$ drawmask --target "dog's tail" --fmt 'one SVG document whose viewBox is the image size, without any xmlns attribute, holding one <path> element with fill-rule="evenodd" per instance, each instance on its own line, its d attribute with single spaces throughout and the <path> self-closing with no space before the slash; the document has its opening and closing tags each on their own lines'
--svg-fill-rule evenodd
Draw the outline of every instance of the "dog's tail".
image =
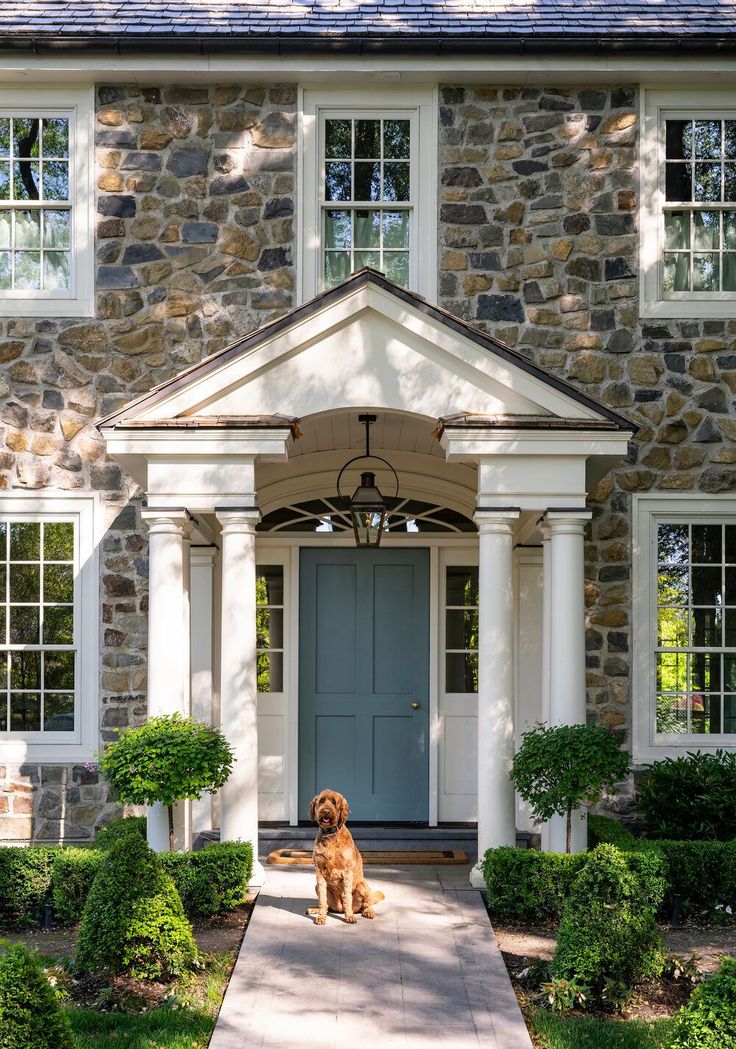
<svg viewBox="0 0 736 1049">
<path fill-rule="evenodd" d="M 380 902 L 385 899 L 385 894 L 379 890 L 372 892 L 370 900 L 370 905 L 372 906 Z"/>
</svg>

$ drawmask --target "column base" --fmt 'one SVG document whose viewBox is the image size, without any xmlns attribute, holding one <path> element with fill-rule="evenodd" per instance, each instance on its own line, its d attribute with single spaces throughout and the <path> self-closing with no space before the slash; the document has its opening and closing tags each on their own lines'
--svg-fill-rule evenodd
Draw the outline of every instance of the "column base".
<svg viewBox="0 0 736 1049">
<path fill-rule="evenodd" d="M 266 873 L 264 868 L 260 861 L 254 860 L 252 872 L 248 884 L 248 890 L 262 888 L 266 881 Z"/>
<path fill-rule="evenodd" d="M 470 874 L 470 883 L 473 888 L 481 890 L 484 890 L 486 886 L 484 878 L 481 872 L 477 867 L 472 867 Z"/>
</svg>

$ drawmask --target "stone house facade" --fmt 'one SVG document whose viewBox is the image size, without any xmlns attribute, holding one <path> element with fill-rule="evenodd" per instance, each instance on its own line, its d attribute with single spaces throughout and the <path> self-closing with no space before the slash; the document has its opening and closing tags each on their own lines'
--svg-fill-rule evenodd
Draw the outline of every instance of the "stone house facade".
<svg viewBox="0 0 736 1049">
<path fill-rule="evenodd" d="M 464 692 L 448 685 L 452 655 L 462 649 L 471 673 L 480 647 L 480 685 L 466 686 L 456 741 L 429 755 L 429 810 L 422 810 L 421 821 L 488 819 L 475 809 L 475 783 L 466 783 L 457 769 L 476 747 L 475 704 L 482 701 L 484 676 L 495 663 L 483 651 L 484 580 L 481 548 L 480 598 L 464 599 L 454 610 L 481 605 L 481 642 L 465 634 L 463 644 L 450 646 L 452 601 L 449 590 L 453 566 L 463 567 L 466 547 L 478 543 L 472 516 L 481 530 L 483 511 L 514 512 L 521 523 L 513 525 L 515 587 L 513 643 L 515 647 L 516 735 L 535 717 L 565 719 L 542 680 L 529 683 L 519 662 L 522 649 L 543 665 L 557 649 L 544 633 L 550 616 L 542 613 L 543 591 L 548 589 L 541 550 L 545 540 L 537 518 L 547 512 L 575 511 L 584 539 L 584 662 L 588 716 L 625 730 L 638 768 L 662 753 L 676 753 L 696 747 L 732 746 L 736 736 L 736 653 L 736 624 L 728 602 L 736 600 L 736 528 L 736 423 L 733 412 L 736 389 L 736 287 L 729 289 L 728 189 L 731 112 L 736 113 L 736 102 L 721 91 L 710 97 L 703 72 L 707 59 L 694 50 L 686 71 L 694 92 L 703 94 L 693 103 L 649 81 L 642 71 L 650 59 L 643 59 L 639 72 L 611 60 L 606 74 L 585 72 L 560 58 L 557 75 L 523 72 L 484 72 L 459 49 L 451 70 L 422 75 L 422 96 L 433 99 L 421 113 L 422 142 L 411 162 L 414 178 L 428 180 L 429 206 L 425 200 L 410 251 L 422 252 L 421 237 L 428 237 L 437 262 L 428 285 L 409 273 L 405 283 L 447 312 L 428 315 L 441 346 L 446 314 L 468 325 L 452 334 L 464 348 L 472 330 L 489 337 L 482 352 L 489 353 L 498 342 L 515 352 L 504 359 L 509 373 L 521 375 L 527 365 L 536 384 L 546 375 L 556 396 L 568 398 L 586 419 L 618 429 L 618 445 L 587 451 L 568 445 L 558 455 L 602 466 L 589 472 L 581 503 L 535 502 L 526 490 L 488 502 L 494 486 L 476 480 L 493 464 L 461 441 L 472 439 L 438 410 L 442 440 L 433 451 L 423 446 L 430 437 L 406 424 L 401 436 L 379 442 L 378 453 L 397 463 L 399 479 L 413 477 L 409 454 L 417 450 L 437 461 L 438 495 L 435 502 L 458 513 L 457 557 L 438 551 L 437 572 L 447 571 L 430 600 L 438 603 L 428 622 L 444 620 L 428 658 L 440 669 L 429 673 L 427 699 L 432 719 L 452 718 L 441 697 Z M 172 489 L 165 489 L 167 514 L 184 505 L 192 520 L 192 557 L 198 547 L 210 570 L 208 594 L 213 608 L 228 589 L 218 564 L 231 515 L 248 505 L 253 486 L 263 518 L 256 536 L 256 562 L 271 566 L 281 547 L 257 546 L 284 507 L 304 506 L 317 497 L 318 487 L 297 484 L 281 461 L 300 462 L 311 452 L 327 456 L 352 447 L 354 456 L 362 451 L 362 430 L 351 422 L 349 435 L 328 446 L 319 427 L 320 411 L 297 411 L 265 403 L 260 413 L 244 398 L 245 409 L 234 410 L 226 394 L 238 387 L 234 377 L 209 392 L 201 405 L 229 404 L 227 410 L 182 407 L 170 391 L 188 391 L 210 375 L 207 359 L 242 343 L 241 360 L 260 351 L 261 342 L 245 338 L 283 320 L 286 334 L 311 315 L 290 312 L 305 307 L 324 285 L 307 286 L 308 253 L 330 250 L 315 232 L 307 176 L 311 148 L 317 152 L 316 166 L 333 161 L 308 141 L 310 91 L 309 56 L 290 58 L 282 74 L 274 58 L 268 74 L 187 74 L 187 54 L 181 54 L 181 76 L 165 73 L 153 54 L 127 80 L 120 69 L 105 77 L 103 60 L 88 59 L 87 85 L 92 84 L 94 141 L 86 144 L 93 188 L 93 307 L 75 316 L 71 305 L 60 316 L 43 309 L 42 294 L 25 315 L 21 293 L 0 302 L 0 522 L 5 515 L 8 538 L 14 523 L 41 524 L 63 518 L 76 499 L 87 500 L 94 517 L 87 575 L 94 569 L 95 584 L 74 594 L 75 631 L 86 625 L 85 651 L 78 652 L 73 686 L 53 677 L 43 629 L 36 642 L 11 640 L 14 594 L 9 581 L 5 693 L 8 715 L 0 733 L 0 839 L 6 842 L 87 840 L 118 811 L 95 767 L 95 754 L 119 729 L 139 724 L 146 715 L 149 674 L 149 534 L 154 508 L 151 463 L 165 460 L 158 445 L 138 452 L 119 435 L 132 401 L 134 407 L 131 433 L 152 417 L 145 395 L 160 387 L 169 414 L 156 418 L 159 429 L 177 419 L 228 418 L 252 429 L 255 417 L 289 417 L 282 450 L 260 466 L 245 444 L 238 454 L 256 464 L 254 485 L 243 487 L 249 499 L 177 503 Z M 648 144 L 646 122 L 660 115 L 680 129 L 690 120 L 691 136 L 719 123 L 720 146 L 686 157 L 664 154 L 662 163 L 720 166 L 721 194 L 695 189 L 676 216 L 696 214 L 687 236 L 666 241 L 663 249 L 688 255 L 689 284 L 675 276 L 674 295 L 647 299 L 644 255 L 651 252 L 650 184 L 645 168 L 660 139 Z M 284 781 L 278 789 L 262 787 L 261 818 L 293 822 L 302 817 L 303 787 L 296 766 L 301 744 L 295 723 L 287 723 L 287 707 L 297 719 L 305 684 L 297 665 L 291 672 L 293 697 L 277 712 L 282 721 L 280 743 L 271 738 L 265 711 L 258 709 L 259 731 L 272 750 L 261 750 L 261 777 L 277 764 Z M 193 597 L 188 613 L 195 632 L 185 646 L 193 671 L 209 659 L 209 700 L 190 700 L 196 713 L 225 721 L 225 689 L 220 680 L 225 649 L 224 613 L 201 626 Z M 325 79 L 343 107 L 334 120 L 379 120 L 387 99 L 386 115 L 401 121 L 412 107 L 398 90 L 398 101 L 391 99 L 392 80 L 381 96 L 352 105 L 342 88 L 352 86 L 339 61 L 327 57 Z M 527 391 L 522 396 L 538 407 L 490 411 L 461 398 L 453 407 L 476 423 L 527 419 L 527 413 L 540 419 L 564 414 Z M 34 721 L 33 697 L 61 695 L 64 689 L 74 690 L 74 735 Z M 309 532 L 302 548 L 313 549 L 315 527 L 326 520 L 324 507 L 302 529 L 291 527 L 294 541 L 280 579 L 300 577 L 295 549 Z M 43 118 L 53 104 L 19 103 L 17 86 L 5 102 L 0 84 L 0 120 Z M 420 516 L 430 517 L 429 484 L 407 485 L 406 496 L 415 500 L 416 527 L 409 511 L 398 532 L 422 531 Z M 454 456 L 466 487 L 477 486 L 463 518 L 463 497 L 442 499 L 443 485 L 454 483 L 447 471 Z M 357 409 L 399 413 L 394 400 L 356 396 L 345 400 L 345 413 L 357 416 Z M 210 806 L 183 816 L 183 833 L 219 824 L 220 808 Z M 268 607 L 293 625 L 300 619 L 270 580 Z M 524 614 L 520 588 L 527 577 L 537 596 L 538 610 L 528 609 L 528 637 L 517 627 Z M 656 633 L 657 549 L 660 562 L 660 617 L 670 611 L 675 638 Z M 631 782 L 607 805 L 621 814 L 631 812 Z M 721 240 L 710 239 L 697 225 L 703 212 L 716 217 Z M 521 379 L 503 379 L 494 373 L 487 383 L 507 383 L 508 404 L 522 395 Z M 19 27 L 2 14 L 0 32 L 19 49 Z M 700 27 L 684 19 L 682 26 L 670 29 L 673 47 Z M 39 651 L 44 658 L 38 681 L 20 656 Z M 387 77 L 406 57 L 398 45 L 383 61 Z M 505 832 L 490 821 L 480 833 L 486 843 L 498 843 Z M 47 552 L 54 550 L 45 530 L 43 550 L 23 556 L 46 567 Z M 286 381 L 279 371 L 273 378 L 272 390 L 307 381 L 302 373 Z M 485 787 L 496 781 L 479 752 L 477 770 Z M 281 651 L 284 665 L 298 660 L 295 633 L 290 634 L 291 653 Z M 70 42 L 82 38 L 84 26 L 74 23 L 63 31 Z M 559 643 L 574 662 L 577 641 L 560 635 Z M 537 692 L 522 716 L 518 705 L 525 688 Z M 46 81 L 52 82 L 55 60 L 39 59 Z M 15 553 L 9 540 L 6 554 L 9 580 L 13 579 Z M 67 707 L 44 698 L 58 717 L 69 717 Z M 538 451 L 538 471 L 559 469 Z M 405 301 L 403 308 L 416 319 L 422 301 Z M 259 636 L 258 651 L 280 648 L 273 636 L 265 642 Z M 81 574 L 84 557 L 80 538 L 74 576 Z M 294 483 L 279 503 L 276 491 L 288 478 Z M 381 159 L 385 178 L 391 155 L 384 141 Z M 391 308 L 369 305 L 388 324 Z M 45 590 L 40 597 L 24 596 L 24 601 L 50 605 Z M 25 697 L 14 686 L 16 673 L 24 673 Z M 122 42 L 131 31 L 123 22 L 114 30 Z M 332 496 L 332 482 L 322 481 L 322 499 Z M 341 300 L 328 294 L 327 307 L 337 311 Z M 308 579 L 302 566 L 300 593 L 307 594 Z M 349 156 L 356 181 L 360 154 Z M 376 811 L 379 818 L 395 818 L 390 808 Z M 359 269 L 358 251 L 354 249 L 349 268 Z M 668 574 L 669 598 L 662 590 L 662 574 Z M 304 433 L 304 452 L 298 452 L 298 431 Z M 326 338 L 327 323 L 310 339 Z M 166 469 L 186 457 L 178 450 Z M 287 694 L 287 685 L 272 686 L 271 692 Z M 582 710 L 568 710 L 570 721 L 579 719 Z M 517 809 L 516 826 L 524 826 L 524 813 Z M 695 170 L 688 177 L 705 179 L 707 172 Z M 260 500 L 260 492 L 273 489 L 273 498 Z M 325 459 L 325 475 L 333 470 L 333 459 Z M 199 633 L 208 634 L 204 655 Z M 156 3 L 137 5 L 155 13 Z M 27 57 L 27 68 L 32 72 L 36 59 Z M 376 295 L 392 295 L 381 284 Z M 93 615 L 87 624 L 83 602 Z M 389 237 L 383 226 L 382 252 Z M 147 462 L 148 475 L 135 464 Z M 325 397 L 325 412 L 335 410 Z M 667 258 L 659 269 L 676 264 Z M 335 373 L 335 385 L 347 381 Z M 632 43 L 632 54 L 645 43 Z M 552 593 L 565 601 L 562 589 Z M 80 516 L 80 537 L 86 526 Z M 713 266 L 719 267 L 713 286 Z"/>
</svg>

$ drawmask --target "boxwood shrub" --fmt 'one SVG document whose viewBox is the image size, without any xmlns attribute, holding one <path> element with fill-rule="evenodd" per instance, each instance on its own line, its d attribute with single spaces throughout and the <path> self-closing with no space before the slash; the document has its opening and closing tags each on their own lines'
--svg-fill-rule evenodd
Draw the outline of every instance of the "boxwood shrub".
<svg viewBox="0 0 736 1049">
<path fill-rule="evenodd" d="M 718 970 L 694 990 L 690 999 L 675 1015 L 674 1037 L 669 1049 L 736 1049 L 736 958 L 725 957 Z"/>
<path fill-rule="evenodd" d="M 648 769 L 637 791 L 636 806 L 643 814 L 650 837 L 683 840 L 730 840 L 736 837 L 736 753 L 719 749 L 714 753 L 690 752 L 686 755 L 654 762 Z"/>
<path fill-rule="evenodd" d="M 72 925 L 81 920 L 82 912 L 93 881 L 103 862 L 105 853 L 94 849 L 76 848 L 59 848 L 53 859 L 52 872 L 52 896 L 54 921 L 62 925 Z"/>
<path fill-rule="evenodd" d="M 662 913 L 667 917 L 671 914 L 675 895 L 681 896 L 684 915 L 726 922 L 736 920 L 736 840 L 727 842 L 713 841 L 681 841 L 660 840 L 647 844 L 647 851 L 654 848 L 663 854 L 667 862 L 667 884 Z"/>
<path fill-rule="evenodd" d="M 50 901 L 53 857 L 60 849 L 52 846 L 0 847 L 0 927 L 11 929 L 22 929 L 39 925 L 43 919 L 45 902 Z"/>
<path fill-rule="evenodd" d="M 187 853 L 161 853 L 164 869 L 172 876 L 182 900 L 185 912 L 190 917 L 205 917 L 229 911 L 244 902 L 253 862 L 252 849 L 250 843 L 223 843 L 210 845 L 199 851 Z"/>
<path fill-rule="evenodd" d="M 21 944 L 11 945 L 0 943 L 0 1046 L 4 1049 L 74 1049 L 74 1044 L 68 1022 L 61 1008 L 55 991 L 49 982 L 37 957 Z"/>
<path fill-rule="evenodd" d="M 146 838 L 147 830 L 146 816 L 130 816 L 128 817 L 121 817 L 111 821 L 102 827 L 97 834 L 93 844 L 96 849 L 109 849 L 116 840 L 122 835 L 130 833 L 138 833 L 141 837 Z"/>
<path fill-rule="evenodd" d="M 492 915 L 505 919 L 535 922 L 553 921 L 560 918 L 564 902 L 574 879 L 586 861 L 587 853 L 565 854 L 502 846 L 486 852 L 480 867 L 486 884 L 488 908 Z"/>
<path fill-rule="evenodd" d="M 588 848 L 592 849 L 603 843 L 612 844 L 627 851 L 637 846 L 637 840 L 632 833 L 617 820 L 592 813 L 588 815 L 587 825 L 588 831 Z"/>
</svg>

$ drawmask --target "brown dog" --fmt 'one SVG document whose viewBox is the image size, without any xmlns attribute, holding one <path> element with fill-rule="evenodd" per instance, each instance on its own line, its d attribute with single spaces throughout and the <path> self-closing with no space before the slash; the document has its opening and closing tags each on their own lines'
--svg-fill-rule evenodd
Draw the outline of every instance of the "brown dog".
<svg viewBox="0 0 736 1049">
<path fill-rule="evenodd" d="M 346 799 L 339 792 L 324 790 L 311 801 L 308 815 L 318 826 L 313 853 L 317 879 L 316 890 L 319 907 L 308 909 L 307 913 L 315 918 L 315 924 L 324 926 L 328 910 L 345 915 L 345 922 L 352 924 L 356 923 L 355 913 L 362 913 L 363 917 L 370 919 L 376 917 L 372 906 L 385 898 L 381 891 L 371 892 L 364 879 L 362 857 L 345 825 L 350 811 Z"/>
</svg>

